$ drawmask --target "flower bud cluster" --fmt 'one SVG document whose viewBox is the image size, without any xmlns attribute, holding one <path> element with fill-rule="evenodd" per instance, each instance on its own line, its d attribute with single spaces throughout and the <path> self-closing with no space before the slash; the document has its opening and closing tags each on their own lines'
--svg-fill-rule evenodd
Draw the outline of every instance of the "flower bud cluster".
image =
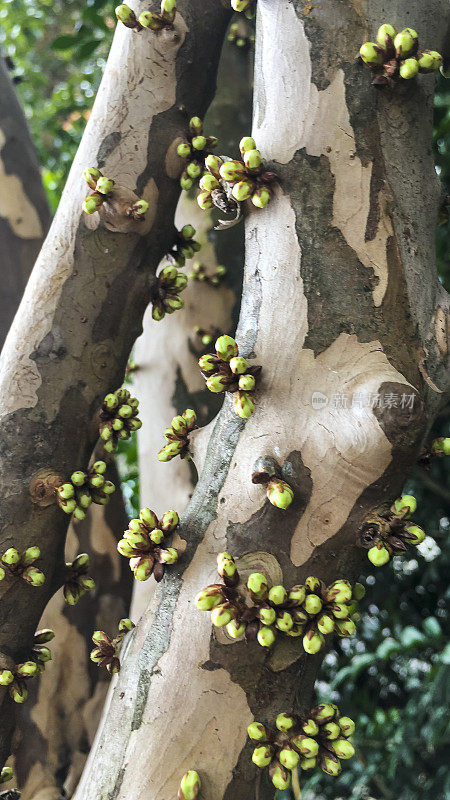
<svg viewBox="0 0 450 800">
<path fill-rule="evenodd" d="M 189 446 L 189 433 L 196 428 L 196 415 L 194 410 L 190 409 L 186 409 L 181 415 L 177 415 L 172 419 L 171 426 L 164 430 L 163 435 L 167 443 L 159 452 L 157 457 L 159 461 L 166 462 L 171 460 L 178 455 L 183 459 L 189 456 L 188 450 Z"/>
<path fill-rule="evenodd" d="M 261 155 L 252 137 L 242 137 L 239 146 L 243 160 L 233 159 L 226 159 L 216 156 L 209 156 L 205 161 L 206 171 L 199 183 L 201 190 L 197 198 L 198 205 L 204 210 L 210 209 L 217 204 L 216 194 L 221 195 L 225 191 L 237 204 L 250 199 L 257 208 L 264 208 L 270 201 L 272 194 L 269 184 L 277 177 L 274 173 L 264 170 Z"/>
<path fill-rule="evenodd" d="M 166 313 L 171 314 L 177 310 L 183 308 L 185 302 L 178 296 L 186 288 L 188 281 L 187 276 L 183 273 L 178 271 L 174 265 L 167 265 L 161 271 L 158 276 L 152 291 L 152 317 L 155 321 L 159 321 L 163 319 Z"/>
<path fill-rule="evenodd" d="M 231 24 L 229 30 L 227 37 L 228 42 L 229 42 L 240 48 L 249 48 L 254 46 L 255 40 L 255 36 L 254 32 L 250 32 L 247 27 L 245 27 L 238 22 Z"/>
<path fill-rule="evenodd" d="M 136 398 L 132 397 L 130 393 L 127 389 L 121 388 L 114 392 L 106 395 L 99 413 L 100 422 L 99 429 L 99 433 L 104 445 L 105 450 L 110 453 L 114 452 L 117 446 L 119 440 L 126 440 L 130 438 L 132 432 L 141 428 L 142 422 L 137 418 L 139 402 Z"/>
<path fill-rule="evenodd" d="M 238 345 L 233 338 L 227 335 L 222 335 L 217 339 L 215 344 L 216 354 L 208 354 L 201 356 L 198 363 L 205 379 L 207 388 L 213 393 L 228 392 L 234 393 L 233 405 L 235 413 L 243 419 L 248 419 L 254 411 L 254 401 L 251 393 L 255 387 L 257 379 L 261 371 L 261 366 L 250 366 L 245 358 L 239 355 Z"/>
<path fill-rule="evenodd" d="M 186 140 L 179 144 L 177 148 L 177 152 L 180 157 L 186 160 L 186 166 L 181 175 L 180 182 L 182 189 L 187 190 L 191 189 L 195 181 L 199 179 L 204 170 L 205 162 L 212 149 L 216 147 L 218 143 L 217 137 L 212 136 L 206 137 L 203 133 L 203 121 L 198 117 L 193 117 L 190 119 L 188 132 Z"/>
<path fill-rule="evenodd" d="M 36 663 L 39 673 L 44 672 L 46 663 L 52 658 L 50 649 L 46 646 L 55 636 L 54 630 L 49 629 L 42 629 L 35 632 L 31 655 L 31 660 Z"/>
<path fill-rule="evenodd" d="M 11 698 L 14 702 L 19 703 L 25 702 L 28 696 L 28 690 L 26 684 L 27 680 L 35 676 L 41 671 L 35 661 L 30 660 L 11 667 L 11 669 L 4 669 L 0 670 L 0 686 L 7 686 Z"/>
<path fill-rule="evenodd" d="M 108 465 L 103 461 L 99 460 L 94 463 L 91 469 L 86 472 L 78 470 L 71 474 L 70 482 L 63 483 L 57 490 L 57 503 L 66 514 L 72 514 L 78 520 L 83 520 L 86 516 L 86 512 L 92 502 L 101 505 L 105 505 L 110 501 L 110 496 L 115 490 L 115 486 L 111 481 L 105 480 L 104 474 Z"/>
<path fill-rule="evenodd" d="M 105 177 L 96 167 L 87 167 L 84 172 L 84 177 L 89 186 L 93 191 L 84 201 L 82 205 L 82 210 L 89 215 L 99 211 L 113 191 L 115 183 L 112 179 Z M 148 209 L 149 205 L 146 200 L 140 199 L 130 205 L 125 214 L 137 221 L 142 221 Z"/>
<path fill-rule="evenodd" d="M 88 576 L 88 572 L 90 560 L 88 553 L 82 553 L 77 556 L 73 562 L 66 562 L 66 574 L 63 592 L 65 601 L 70 605 L 76 605 L 81 597 L 87 592 L 95 589 L 95 583 L 94 579 Z"/>
<path fill-rule="evenodd" d="M 115 11 L 117 19 L 128 28 L 137 32 L 145 28 L 155 31 L 159 31 L 165 28 L 173 29 L 173 23 L 175 18 L 177 7 L 176 0 L 161 0 L 161 14 L 149 11 L 144 11 L 137 17 L 129 6 L 125 4 L 121 4 L 116 7 Z"/>
<path fill-rule="evenodd" d="M 142 508 L 138 519 L 132 519 L 129 523 L 129 527 L 124 533 L 124 538 L 119 541 L 117 547 L 120 554 L 130 559 L 130 568 L 133 572 L 136 580 L 145 581 L 153 574 L 157 582 L 162 581 L 166 564 L 173 564 L 178 560 L 179 554 L 175 548 L 166 546 L 166 537 L 172 535 L 179 525 L 179 515 L 173 510 L 167 511 L 159 521 L 155 513 L 147 508 Z"/>
<path fill-rule="evenodd" d="M 306 718 L 299 718 L 296 714 L 280 713 L 276 719 L 276 731 L 271 731 L 261 723 L 253 722 L 247 728 L 249 737 L 256 746 L 253 752 L 252 761 L 260 768 L 268 767 L 271 779 L 275 787 L 281 791 L 289 788 L 291 781 L 291 773 L 299 767 L 306 771 L 319 767 L 325 774 L 337 776 L 342 771 L 341 760 L 350 759 L 356 751 L 348 738 L 355 732 L 355 725 L 352 718 L 341 716 L 337 706 L 333 704 L 322 704 L 311 709 Z"/>
<path fill-rule="evenodd" d="M 226 267 L 222 265 L 217 266 L 213 274 L 208 274 L 205 266 L 197 261 L 193 263 L 191 271 L 189 273 L 189 277 L 191 280 L 195 280 L 206 283 L 214 287 L 219 286 L 227 273 Z"/>
<path fill-rule="evenodd" d="M 235 12 L 243 12 L 248 19 L 252 19 L 256 13 L 256 0 L 231 0 L 231 6 Z"/>
<path fill-rule="evenodd" d="M 0 565 L 0 581 L 4 579 L 7 573 L 13 577 L 21 578 L 31 585 L 36 587 L 42 585 L 45 581 L 45 574 L 33 564 L 40 558 L 40 549 L 36 546 L 31 546 L 21 553 L 14 547 L 9 548 L 2 554 Z"/>
<path fill-rule="evenodd" d="M 105 632 L 98 630 L 93 633 L 92 640 L 96 646 L 90 653 L 90 659 L 100 667 L 105 667 L 111 675 L 120 671 L 120 664 L 119 655 L 124 636 L 135 627 L 134 623 L 128 618 L 120 619 L 119 626 L 119 633 L 114 639 L 110 639 Z"/>
<path fill-rule="evenodd" d="M 400 78 L 408 80 L 416 76 L 419 72 L 426 73 L 438 70 L 442 63 L 442 56 L 436 51 L 420 49 L 418 35 L 414 29 L 406 28 L 399 32 L 391 24 L 382 24 L 377 33 L 376 42 L 365 42 L 360 49 L 360 56 L 363 62 L 369 66 L 375 74 L 372 84 L 376 86 L 385 86 Z"/>
<path fill-rule="evenodd" d="M 360 583 L 352 587 L 348 581 L 339 580 L 327 587 L 318 578 L 308 577 L 303 585 L 294 586 L 289 592 L 281 585 L 269 587 L 266 576 L 261 573 L 252 573 L 248 578 L 246 586 L 241 584 L 235 561 L 229 553 L 225 552 L 217 556 L 218 572 L 225 583 L 209 585 L 194 598 L 198 610 L 210 610 L 212 624 L 217 627 L 225 627 L 230 637 L 236 639 L 257 640 L 262 647 L 273 646 L 279 631 L 291 637 L 303 637 L 303 649 L 310 654 L 316 654 L 325 644 L 325 635 L 334 631 L 341 636 L 352 635 L 355 631 L 355 625 L 352 619 L 357 609 L 357 601 L 363 597 L 364 589 Z"/>
<path fill-rule="evenodd" d="M 169 261 L 177 267 L 181 268 L 185 265 L 186 259 L 192 258 L 201 248 L 201 244 L 193 238 L 196 232 L 195 228 L 191 224 L 186 224 L 181 230 L 176 233 L 175 241 L 170 251 L 166 256 Z"/>
<path fill-rule="evenodd" d="M 402 555 L 409 546 L 417 546 L 423 542 L 426 535 L 421 527 L 406 520 L 415 512 L 417 505 L 416 499 L 411 495 L 405 494 L 397 500 L 384 515 L 377 515 L 365 521 L 360 532 L 360 545 L 368 550 L 368 558 L 374 566 L 380 567 L 387 563 L 393 555 Z"/>
<path fill-rule="evenodd" d="M 177 796 L 178 800 L 196 800 L 199 794 L 201 787 L 201 782 L 199 774 L 194 770 L 188 770 L 183 777 L 181 781 Z"/>
<path fill-rule="evenodd" d="M 4 766 L 0 771 L 0 784 L 6 783 L 6 782 L 10 781 L 13 777 L 13 769 L 8 766 Z"/>
<path fill-rule="evenodd" d="M 450 437 L 440 437 L 433 440 L 431 443 L 430 447 L 432 455 L 439 457 L 444 457 L 450 455 Z"/>
</svg>

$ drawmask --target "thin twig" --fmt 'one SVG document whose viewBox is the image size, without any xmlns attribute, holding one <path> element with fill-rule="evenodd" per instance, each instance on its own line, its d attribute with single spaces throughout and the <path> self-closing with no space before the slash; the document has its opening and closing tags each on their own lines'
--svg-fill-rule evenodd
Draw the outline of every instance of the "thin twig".
<svg viewBox="0 0 450 800">
<path fill-rule="evenodd" d="M 301 790 L 298 773 L 298 770 L 295 768 L 292 772 L 292 787 L 293 793 L 295 800 L 301 800 L 302 795 Z"/>
</svg>

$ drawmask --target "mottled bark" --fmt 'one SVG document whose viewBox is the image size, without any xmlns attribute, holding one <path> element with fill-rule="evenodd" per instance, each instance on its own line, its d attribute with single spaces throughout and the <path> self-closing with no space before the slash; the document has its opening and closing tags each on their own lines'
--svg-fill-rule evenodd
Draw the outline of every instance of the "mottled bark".
<svg viewBox="0 0 450 800">
<path fill-rule="evenodd" d="M 2 290 L 0 294 L 0 351 L 21 298 L 32 267 L 50 223 L 50 212 L 41 179 L 37 155 L 19 102 L 4 59 L 0 56 L 0 273 L 2 280 Z"/>
<path fill-rule="evenodd" d="M 438 283 L 434 260 L 434 233 L 440 190 L 434 171 L 431 149 L 433 76 L 424 76 L 380 94 L 371 85 L 371 74 L 356 59 L 360 44 L 384 21 L 417 27 L 424 45 L 439 49 L 449 17 L 447 0 L 434 0 L 429 5 L 401 0 L 392 3 L 324 0 L 319 6 L 258 0 L 255 88 L 254 135 L 266 161 L 276 170 L 281 182 L 268 209 L 249 212 L 246 225 L 246 272 L 237 338 L 242 353 L 264 366 L 254 414 L 245 424 L 234 415 L 228 397 L 211 431 L 195 435 L 194 460 L 202 473 L 179 532 L 188 544 L 183 560 L 158 587 L 146 615 L 129 640 L 125 663 L 77 793 L 77 800 L 93 800 L 99 796 L 124 799 L 173 800 L 183 771 L 194 767 L 202 775 L 204 800 L 246 800 L 253 795 L 257 770 L 251 762 L 245 729 L 253 718 L 272 723 L 279 710 L 308 708 L 321 656 L 304 655 L 298 641 L 277 644 L 270 654 L 256 644 L 227 643 L 212 631 L 208 614 L 197 612 L 193 600 L 198 590 L 216 579 L 216 552 L 226 549 L 238 557 L 242 570 L 262 566 L 273 580 L 292 585 L 313 573 L 327 582 L 340 577 L 355 579 L 366 556 L 356 545 L 359 527 L 369 512 L 397 496 L 440 404 L 449 392 L 448 347 L 448 299 Z M 285 465 L 295 492 L 295 501 L 285 514 L 266 503 L 263 490 L 249 481 L 256 457 L 269 454 Z M 413 396 L 413 409 L 387 403 L 389 394 Z M 259 792 L 262 800 L 273 797 L 273 788 L 264 775 Z M 315 408 L 312 393 L 319 392 L 329 400 Z M 332 404 L 332 396 L 348 397 L 348 405 Z M 436 316 L 439 308 L 445 335 L 437 331 Z M 372 409 L 368 396 L 380 395 L 379 407 Z M 365 406 L 351 405 L 354 396 L 366 397 Z"/>
<path fill-rule="evenodd" d="M 172 221 L 179 190 L 178 176 L 183 164 L 175 154 L 177 139 L 184 134 L 190 115 L 203 115 L 212 96 L 220 48 L 230 11 L 215 0 L 180 3 L 173 31 L 135 34 L 119 25 L 102 84 L 51 229 L 36 264 L 3 351 L 0 369 L 0 401 L 1 413 L 0 455 L 2 462 L 0 551 L 15 543 L 20 550 L 33 544 L 41 547 L 41 565 L 46 575 L 46 584 L 37 590 L 21 581 L 4 581 L 0 587 L 0 652 L 18 662 L 26 656 L 41 613 L 58 584 L 63 565 L 64 543 L 68 520 L 54 504 L 43 509 L 30 502 L 30 480 L 44 468 L 64 477 L 76 468 L 85 468 L 96 440 L 95 415 L 105 394 L 121 384 L 130 349 L 140 329 L 156 265 L 172 243 L 173 231 Z M 121 187 L 134 190 L 149 201 L 150 209 L 141 234 L 113 232 L 97 219 L 83 216 L 80 204 L 87 191 L 81 174 L 88 165 L 98 166 Z M 12 704 L 3 690 L 0 717 L 0 764 L 8 755 L 13 719 Z M 146 4 L 136 3 L 139 12 Z"/>
</svg>

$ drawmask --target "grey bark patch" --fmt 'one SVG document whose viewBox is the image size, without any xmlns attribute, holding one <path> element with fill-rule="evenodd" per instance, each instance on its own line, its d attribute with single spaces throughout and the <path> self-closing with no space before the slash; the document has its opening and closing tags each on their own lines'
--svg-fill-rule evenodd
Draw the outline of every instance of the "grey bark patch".
<svg viewBox="0 0 450 800">
<path fill-rule="evenodd" d="M 97 154 L 97 161 L 99 169 L 101 169 L 109 155 L 114 151 L 119 144 L 122 138 L 121 133 L 119 131 L 108 134 L 105 138 L 100 145 Z"/>
</svg>

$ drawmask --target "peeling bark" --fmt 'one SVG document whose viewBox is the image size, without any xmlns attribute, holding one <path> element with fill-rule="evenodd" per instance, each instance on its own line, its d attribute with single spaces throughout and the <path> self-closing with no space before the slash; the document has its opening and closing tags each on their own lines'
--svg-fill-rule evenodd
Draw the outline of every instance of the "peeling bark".
<svg viewBox="0 0 450 800">
<path fill-rule="evenodd" d="M 135 35 L 120 25 L 117 30 L 102 84 L 52 226 L 36 264 L 3 351 L 0 367 L 1 453 L 2 466 L 0 544 L 2 552 L 14 543 L 22 550 L 31 544 L 39 545 L 47 583 L 38 590 L 22 582 L 2 582 L 0 589 L 0 650 L 18 662 L 26 655 L 41 613 L 57 585 L 58 575 L 63 567 L 64 542 L 68 521 L 55 505 L 40 509 L 30 502 L 29 483 L 38 470 L 50 468 L 65 477 L 75 468 L 86 467 L 97 437 L 94 419 L 104 395 L 121 384 L 130 349 L 140 329 L 156 266 L 173 241 L 172 221 L 179 190 L 177 175 L 181 162 L 168 174 L 165 157 L 174 141 L 183 134 L 191 114 L 203 115 L 212 96 L 220 48 L 230 11 L 215 1 L 180 3 L 173 31 Z M 149 201 L 153 224 L 146 236 L 133 233 L 113 233 L 93 218 L 85 218 L 80 209 L 86 190 L 82 177 L 84 167 L 96 164 L 120 185 L 133 190 Z M 0 764 L 8 756 L 13 717 L 12 703 L 3 694 L 0 716 Z M 136 10 L 142 10 L 144 4 L 136 3 Z"/>
<path fill-rule="evenodd" d="M 217 419 L 194 437 L 194 461 L 203 470 L 179 531 L 188 544 L 181 564 L 157 588 L 147 612 L 129 640 L 125 662 L 77 793 L 77 800 L 98 798 L 172 800 L 184 770 L 195 767 L 202 776 L 204 800 L 246 800 L 253 795 L 257 769 L 251 762 L 245 727 L 253 718 L 270 723 L 281 709 L 307 710 L 321 657 L 303 654 L 298 642 L 277 645 L 269 654 L 255 643 L 224 646 L 211 628 L 208 614 L 197 613 L 193 600 L 198 589 L 216 580 L 215 554 L 226 549 L 245 562 L 263 564 L 291 585 L 312 574 L 328 582 L 339 577 L 355 580 L 365 557 L 356 546 L 358 529 L 368 513 L 397 496 L 450 383 L 448 363 L 433 335 L 437 305 L 448 314 L 448 298 L 439 286 L 433 255 L 438 193 L 431 152 L 433 77 L 409 82 L 392 92 L 376 93 L 369 74 L 355 59 L 360 45 L 385 20 L 383 3 L 325 2 L 306 16 L 297 2 L 258 0 L 254 135 L 268 165 L 276 171 L 281 182 L 268 209 L 250 212 L 246 225 L 246 273 L 237 339 L 241 352 L 264 366 L 254 414 L 245 424 L 234 415 L 228 396 Z M 430 6 L 398 0 L 389 6 L 389 21 L 400 27 L 413 23 L 426 45 L 440 48 L 448 17 L 448 2 L 436 0 Z M 266 503 L 262 488 L 251 483 L 252 466 L 259 455 L 272 455 L 283 465 L 296 494 L 293 505 L 284 513 Z M 412 408 L 386 406 L 385 398 L 395 392 L 413 397 Z M 380 395 L 379 407 L 358 407 L 350 402 L 354 395 Z M 273 788 L 264 774 L 259 793 L 262 800 L 273 797 Z M 332 407 L 333 394 L 350 396 L 349 407 Z M 320 392 L 329 401 L 313 407 L 313 393 Z M 438 392 L 423 377 L 423 367 Z"/>
</svg>

